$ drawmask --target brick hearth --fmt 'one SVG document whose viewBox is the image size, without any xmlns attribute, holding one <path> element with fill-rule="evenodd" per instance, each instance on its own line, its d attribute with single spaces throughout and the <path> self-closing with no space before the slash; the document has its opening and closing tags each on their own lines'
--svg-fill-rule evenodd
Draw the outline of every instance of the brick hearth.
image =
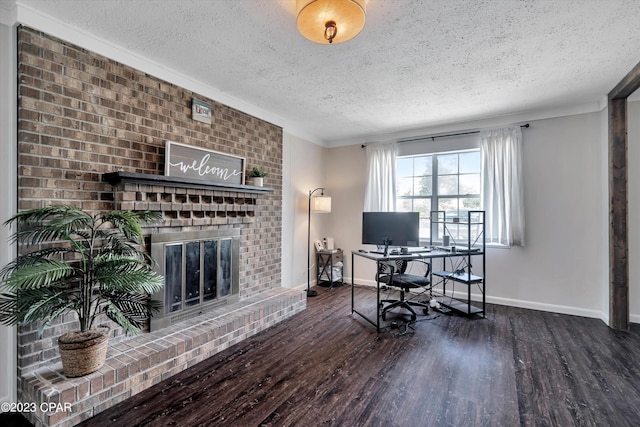
<svg viewBox="0 0 640 427">
<path fill-rule="evenodd" d="M 41 368 L 30 373 L 22 378 L 23 403 L 34 402 L 39 410 L 41 403 L 71 404 L 71 411 L 37 412 L 32 420 L 38 427 L 43 425 L 61 427 L 72 426 L 192 366 L 233 345 L 305 309 L 306 305 L 306 294 L 302 291 L 281 288 L 270 290 L 238 303 L 219 309 L 213 314 L 202 315 L 176 324 L 158 331 L 131 338 L 109 347 L 106 364 L 99 371 L 81 378 L 66 378 L 62 373 L 61 363 Z"/>
</svg>

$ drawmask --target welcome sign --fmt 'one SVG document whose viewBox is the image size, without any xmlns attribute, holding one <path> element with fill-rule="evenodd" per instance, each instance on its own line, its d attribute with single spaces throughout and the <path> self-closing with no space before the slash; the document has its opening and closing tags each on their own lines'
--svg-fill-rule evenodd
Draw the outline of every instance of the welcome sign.
<svg viewBox="0 0 640 427">
<path fill-rule="evenodd" d="M 177 143 L 172 141 L 166 141 L 165 148 L 165 176 L 188 178 L 211 182 L 220 182 L 243 185 L 244 181 L 244 158 L 230 155 Z"/>
</svg>

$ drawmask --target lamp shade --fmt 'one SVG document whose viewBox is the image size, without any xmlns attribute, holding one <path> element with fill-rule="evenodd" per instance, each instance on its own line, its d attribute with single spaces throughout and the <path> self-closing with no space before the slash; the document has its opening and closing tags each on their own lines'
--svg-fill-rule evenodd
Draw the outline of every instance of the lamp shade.
<svg viewBox="0 0 640 427">
<path fill-rule="evenodd" d="M 311 200 L 311 211 L 318 213 L 331 213 L 331 197 L 327 196 L 314 196 Z"/>
<path fill-rule="evenodd" d="M 297 25 L 300 32 L 307 39 L 320 44 L 341 43 L 350 40 L 360 33 L 364 26 L 366 17 L 365 8 L 365 0 L 296 0 L 297 20 Z"/>
</svg>

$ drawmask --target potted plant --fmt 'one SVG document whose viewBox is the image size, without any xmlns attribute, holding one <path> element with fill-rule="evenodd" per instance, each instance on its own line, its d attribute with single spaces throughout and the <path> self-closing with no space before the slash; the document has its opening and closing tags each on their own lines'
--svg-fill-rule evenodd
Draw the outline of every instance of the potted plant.
<svg viewBox="0 0 640 427">
<path fill-rule="evenodd" d="M 256 166 L 252 168 L 251 172 L 251 176 L 253 179 L 253 185 L 262 187 L 264 184 L 264 177 L 267 176 L 267 172 L 260 168 Z"/>
<path fill-rule="evenodd" d="M 103 314 L 120 326 L 129 334 L 138 334 L 149 316 L 162 305 L 148 296 L 162 288 L 164 279 L 153 271 L 150 256 L 144 251 L 142 224 L 161 220 L 161 214 L 149 212 L 115 211 L 92 215 L 78 208 L 67 206 L 52 206 L 23 211 L 6 221 L 5 225 L 15 224 L 16 228 L 11 240 L 30 248 L 30 252 L 21 254 L 0 271 L 0 280 L 7 292 L 0 294 L 0 322 L 11 325 L 42 322 L 38 332 L 40 338 L 45 327 L 56 318 L 69 310 L 76 312 L 81 329 L 59 336 L 58 341 L 64 374 L 69 377 L 83 376 L 100 368 L 104 362 L 108 345 L 109 328 L 96 325 L 99 315 Z"/>
</svg>

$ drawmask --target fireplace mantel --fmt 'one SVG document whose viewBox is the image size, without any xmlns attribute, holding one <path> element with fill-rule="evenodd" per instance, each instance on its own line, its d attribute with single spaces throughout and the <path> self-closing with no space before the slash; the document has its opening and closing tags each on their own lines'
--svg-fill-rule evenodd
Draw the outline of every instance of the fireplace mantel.
<svg viewBox="0 0 640 427">
<path fill-rule="evenodd" d="M 102 181 L 112 184 L 114 193 L 114 208 L 122 210 L 146 210 L 162 212 L 164 218 L 163 227 L 203 227 L 249 223 L 256 221 L 256 211 L 260 196 L 265 196 L 273 193 L 275 189 L 256 186 L 224 183 L 208 183 L 197 179 L 138 173 L 120 171 L 102 174 Z"/>
<path fill-rule="evenodd" d="M 270 193 L 275 190 L 271 188 L 248 185 L 229 184 L 220 182 L 214 183 L 208 183 L 200 180 L 188 178 L 172 177 L 161 175 L 147 174 L 119 171 L 117 172 L 106 173 L 102 175 L 102 180 L 113 185 L 131 183 L 136 184 L 159 185 L 167 187 L 186 188 L 226 191 L 231 191 L 253 193 Z"/>
</svg>

